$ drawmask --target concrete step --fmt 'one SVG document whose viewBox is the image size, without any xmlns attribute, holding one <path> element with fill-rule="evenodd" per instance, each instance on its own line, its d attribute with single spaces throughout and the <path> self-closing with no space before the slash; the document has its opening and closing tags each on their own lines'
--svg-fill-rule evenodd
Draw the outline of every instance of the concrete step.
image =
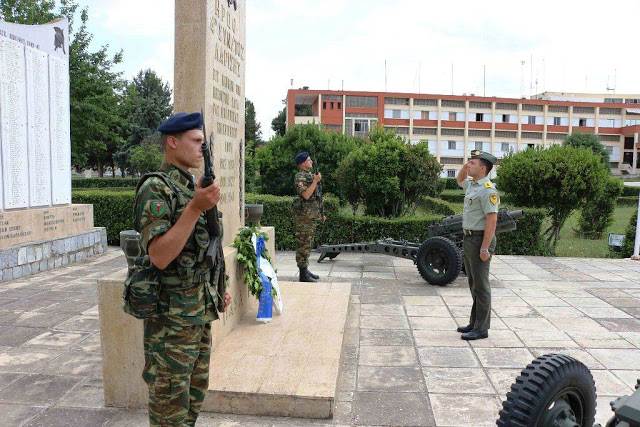
<svg viewBox="0 0 640 427">
<path fill-rule="evenodd" d="M 312 418 L 332 418 L 343 337 L 350 294 L 350 283 L 320 283 L 280 282 L 284 310 L 282 315 L 274 314 L 272 321 L 266 324 L 255 321 L 256 312 L 248 313 L 227 337 L 221 342 L 212 355 L 209 391 L 203 405 L 203 410 L 224 413 Z"/>
</svg>

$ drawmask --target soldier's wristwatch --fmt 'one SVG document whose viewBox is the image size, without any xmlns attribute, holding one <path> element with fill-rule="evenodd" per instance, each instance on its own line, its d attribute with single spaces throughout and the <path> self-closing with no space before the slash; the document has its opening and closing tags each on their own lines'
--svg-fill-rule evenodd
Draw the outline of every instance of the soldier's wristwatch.
<svg viewBox="0 0 640 427">
<path fill-rule="evenodd" d="M 489 250 L 487 249 L 480 249 L 480 253 L 489 253 Z"/>
</svg>

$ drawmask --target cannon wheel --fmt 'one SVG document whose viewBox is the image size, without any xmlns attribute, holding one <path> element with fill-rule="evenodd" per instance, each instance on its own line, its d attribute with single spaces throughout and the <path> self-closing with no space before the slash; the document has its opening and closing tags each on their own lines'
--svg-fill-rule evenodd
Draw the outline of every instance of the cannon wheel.
<svg viewBox="0 0 640 427">
<path fill-rule="evenodd" d="M 423 242 L 418 250 L 417 263 L 417 267 L 420 274 L 424 280 L 433 285 L 445 286 L 455 280 L 458 276 L 461 270 L 463 262 L 461 252 L 451 240 L 443 237 L 432 237 Z"/>
<path fill-rule="evenodd" d="M 526 367 L 512 385 L 503 404 L 503 408 L 499 413 L 498 426 L 570 426 L 591 427 L 594 423 L 596 404 L 596 392 L 593 378 L 588 368 L 581 362 L 569 356 L 558 354 L 551 354 L 539 357 Z"/>
</svg>

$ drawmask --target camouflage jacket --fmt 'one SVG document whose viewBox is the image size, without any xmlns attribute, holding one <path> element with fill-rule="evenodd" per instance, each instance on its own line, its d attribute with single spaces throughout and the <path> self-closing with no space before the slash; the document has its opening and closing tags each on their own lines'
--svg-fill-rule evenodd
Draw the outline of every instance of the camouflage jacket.
<svg viewBox="0 0 640 427">
<path fill-rule="evenodd" d="M 211 273 L 206 266 L 205 255 L 210 241 L 204 212 L 198 220 L 182 251 L 161 273 L 161 288 L 158 314 L 150 319 L 167 325 L 186 325 L 203 324 L 219 318 L 215 306 L 217 295 L 215 287 L 211 283 Z M 148 177 L 139 187 L 135 201 L 135 222 L 134 227 L 141 235 L 141 244 L 146 254 L 149 242 L 154 238 L 167 232 L 177 221 L 194 194 L 194 184 L 191 175 L 170 164 L 164 163 L 159 170 L 170 180 L 171 187 L 161 178 L 157 176 Z"/>
<path fill-rule="evenodd" d="M 318 191 L 318 187 L 315 188 L 311 196 L 307 199 L 302 196 L 302 192 L 307 190 L 313 182 L 313 173 L 310 171 L 305 171 L 301 170 L 296 173 L 294 180 L 295 190 L 299 200 L 298 201 L 300 208 L 298 213 L 319 213 L 320 209 Z"/>
</svg>

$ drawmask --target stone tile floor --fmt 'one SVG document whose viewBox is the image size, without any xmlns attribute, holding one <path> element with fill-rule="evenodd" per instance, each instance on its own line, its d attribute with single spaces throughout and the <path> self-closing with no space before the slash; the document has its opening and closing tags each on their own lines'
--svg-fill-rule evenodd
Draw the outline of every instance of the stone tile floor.
<svg viewBox="0 0 640 427">
<path fill-rule="evenodd" d="M 455 327 L 466 323 L 471 300 L 463 276 L 447 287 L 432 287 L 423 281 L 410 261 L 378 255 L 342 254 L 334 260 L 310 266 L 326 280 L 350 282 L 352 288 L 333 420 L 311 420 L 223 415 L 202 413 L 198 426 L 369 425 L 430 426 L 494 425 L 504 396 L 520 370 L 535 357 L 549 352 L 562 352 L 578 358 L 592 370 L 598 393 L 598 422 L 604 423 L 611 415 L 608 403 L 613 397 L 631 393 L 640 372 L 640 263 L 627 260 L 497 256 L 492 263 L 493 315 L 489 339 L 469 343 L 460 340 Z M 136 426 L 148 424 L 145 412 L 104 407 L 95 279 L 124 267 L 124 260 L 118 248 L 111 248 L 106 255 L 81 263 L 22 279 L 0 284 L 0 425 L 57 426 Z M 292 280 L 296 272 L 293 252 L 277 252 L 276 262 L 281 280 Z"/>
</svg>

